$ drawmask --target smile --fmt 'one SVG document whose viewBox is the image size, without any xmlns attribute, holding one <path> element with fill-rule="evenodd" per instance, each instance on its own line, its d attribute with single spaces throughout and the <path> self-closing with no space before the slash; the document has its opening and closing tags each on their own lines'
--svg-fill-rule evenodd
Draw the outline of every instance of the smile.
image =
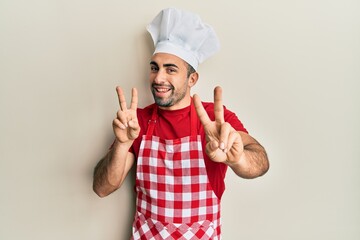
<svg viewBox="0 0 360 240">
<path fill-rule="evenodd" d="M 168 88 L 155 88 L 156 91 L 159 92 L 163 93 L 166 92 L 170 91 L 170 89 Z"/>
<path fill-rule="evenodd" d="M 156 86 L 153 85 L 153 89 L 157 92 L 160 93 L 164 93 L 168 92 L 172 90 L 172 87 L 162 86 L 158 86 L 154 85 Z"/>
</svg>

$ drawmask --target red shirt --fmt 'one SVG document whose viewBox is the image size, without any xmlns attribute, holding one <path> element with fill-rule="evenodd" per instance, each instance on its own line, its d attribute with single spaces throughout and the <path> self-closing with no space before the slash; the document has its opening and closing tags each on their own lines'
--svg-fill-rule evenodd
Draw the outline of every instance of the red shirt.
<svg viewBox="0 0 360 240">
<path fill-rule="evenodd" d="M 173 139 L 185 137 L 190 135 L 190 106 L 177 110 L 166 110 L 158 109 L 158 118 L 154 130 L 153 135 L 165 139 Z M 206 144 L 204 131 L 199 119 L 197 124 L 198 134 L 202 136 L 202 145 L 206 168 L 209 180 L 215 193 L 220 200 L 225 188 L 224 180 L 227 168 L 227 165 L 211 161 L 205 153 L 205 146 Z M 137 114 L 138 120 L 141 128 L 139 136 L 134 142 L 130 150 L 131 152 L 135 154 L 135 158 L 137 159 L 142 137 L 146 132 L 149 120 L 151 119 L 152 111 L 156 104 L 152 104 L 145 108 L 137 108 Z M 235 114 L 224 107 L 224 117 L 226 122 L 230 123 L 234 130 L 248 132 Z M 214 121 L 214 104 L 212 103 L 203 102 L 203 105 L 211 120 Z"/>
</svg>

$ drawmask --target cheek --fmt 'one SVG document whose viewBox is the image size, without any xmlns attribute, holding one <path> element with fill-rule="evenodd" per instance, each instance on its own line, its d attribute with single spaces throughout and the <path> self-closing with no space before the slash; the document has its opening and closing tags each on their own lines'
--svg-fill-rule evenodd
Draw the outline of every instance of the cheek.
<svg viewBox="0 0 360 240">
<path fill-rule="evenodd" d="M 148 75 L 148 79 L 151 84 L 154 80 L 155 78 L 155 75 L 152 73 L 149 73 Z"/>
</svg>

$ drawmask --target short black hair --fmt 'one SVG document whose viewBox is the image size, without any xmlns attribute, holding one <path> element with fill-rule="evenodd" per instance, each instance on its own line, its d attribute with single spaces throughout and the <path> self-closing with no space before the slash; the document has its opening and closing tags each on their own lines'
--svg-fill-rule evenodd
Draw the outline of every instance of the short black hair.
<svg viewBox="0 0 360 240">
<path fill-rule="evenodd" d="M 190 64 L 186 64 L 188 65 L 187 70 L 187 77 L 189 78 L 191 74 L 196 72 L 196 71 Z"/>
</svg>

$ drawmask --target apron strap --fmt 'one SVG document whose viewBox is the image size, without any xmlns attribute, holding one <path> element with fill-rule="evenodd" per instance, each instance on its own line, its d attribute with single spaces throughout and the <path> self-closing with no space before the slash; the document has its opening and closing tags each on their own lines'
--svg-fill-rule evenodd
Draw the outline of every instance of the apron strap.
<svg viewBox="0 0 360 240">
<path fill-rule="evenodd" d="M 158 107 L 155 103 L 154 106 L 151 118 L 148 122 L 148 127 L 146 133 L 147 136 L 151 136 L 153 133 L 158 116 L 157 111 L 158 113 Z"/>
<path fill-rule="evenodd" d="M 191 107 L 190 112 L 190 122 L 191 120 L 190 124 L 191 136 L 196 136 L 198 133 L 197 125 L 198 123 L 198 118 L 195 107 L 193 102 L 193 98 L 191 98 L 191 102 L 190 107 Z"/>
</svg>

